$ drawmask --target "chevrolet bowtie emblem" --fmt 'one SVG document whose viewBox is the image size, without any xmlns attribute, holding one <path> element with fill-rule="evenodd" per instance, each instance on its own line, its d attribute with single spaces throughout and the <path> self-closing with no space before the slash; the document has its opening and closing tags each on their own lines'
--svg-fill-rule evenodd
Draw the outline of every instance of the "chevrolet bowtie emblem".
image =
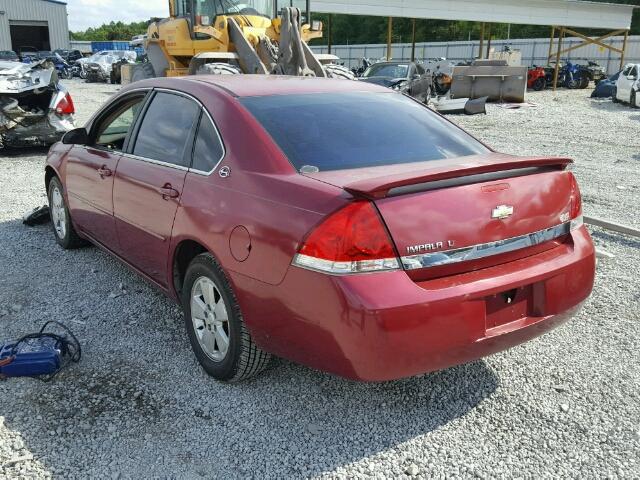
<svg viewBox="0 0 640 480">
<path fill-rule="evenodd" d="M 505 219 L 512 215 L 515 207 L 508 205 L 499 205 L 492 210 L 491 218 L 496 219 Z"/>
</svg>

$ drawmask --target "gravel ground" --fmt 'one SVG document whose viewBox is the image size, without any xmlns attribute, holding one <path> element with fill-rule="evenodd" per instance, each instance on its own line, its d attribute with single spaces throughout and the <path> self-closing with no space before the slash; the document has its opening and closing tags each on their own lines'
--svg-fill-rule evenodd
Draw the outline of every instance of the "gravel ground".
<svg viewBox="0 0 640 480">
<path fill-rule="evenodd" d="M 56 246 L 48 226 L 25 228 L 19 221 L 24 211 L 45 202 L 42 169 L 46 151 L 5 152 L 0 160 L 0 338 L 12 338 L 34 330 L 48 319 L 64 321 L 75 330 L 84 347 L 84 359 L 49 384 L 28 378 L 0 382 L 0 478 L 170 477 L 175 478 L 297 477 L 548 478 L 640 478 L 640 333 L 638 318 L 640 299 L 640 240 L 593 229 L 594 240 L 616 257 L 599 263 L 596 290 L 580 314 L 569 324 L 532 342 L 474 363 L 425 376 L 381 384 L 361 384 L 340 379 L 280 360 L 257 379 L 233 386 L 216 383 L 202 372 L 190 350 L 178 308 L 142 280 L 94 247 L 66 253 Z M 640 198 L 640 110 L 588 99 L 585 91 L 531 94 L 539 108 L 508 111 L 490 105 L 488 115 L 453 119 L 501 151 L 522 154 L 556 154 L 574 157 L 587 212 L 640 227 L 637 209 Z M 69 82 L 81 123 L 116 89 L 112 86 Z"/>
</svg>

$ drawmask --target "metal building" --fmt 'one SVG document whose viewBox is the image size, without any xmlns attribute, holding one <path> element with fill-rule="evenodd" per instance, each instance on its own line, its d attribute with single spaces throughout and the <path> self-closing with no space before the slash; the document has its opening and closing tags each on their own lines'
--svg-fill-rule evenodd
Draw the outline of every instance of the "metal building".
<svg viewBox="0 0 640 480">
<path fill-rule="evenodd" d="M 12 50 L 17 51 L 22 47 L 33 47 L 39 50 L 52 50 L 60 48 L 69 48 L 69 34 L 66 3 L 58 0 L 0 0 L 0 50 Z"/>
</svg>

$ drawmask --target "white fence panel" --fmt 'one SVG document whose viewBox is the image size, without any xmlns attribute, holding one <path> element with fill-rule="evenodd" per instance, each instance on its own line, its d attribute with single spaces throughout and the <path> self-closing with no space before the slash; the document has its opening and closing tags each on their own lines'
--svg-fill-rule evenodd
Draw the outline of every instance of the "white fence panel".
<svg viewBox="0 0 640 480">
<path fill-rule="evenodd" d="M 443 57 L 456 61 L 470 60 L 479 54 L 479 41 L 446 42 L 416 43 L 416 59 L 421 60 Z M 493 40 L 491 46 L 498 51 L 507 46 L 522 52 L 522 61 L 524 65 L 546 65 L 549 46 L 549 40 L 543 38 L 532 39 Z M 605 67 L 610 75 L 618 71 L 620 62 L 620 55 L 608 49 L 593 44 L 581 47 L 562 56 L 562 58 L 577 61 L 593 60 Z M 344 64 L 350 68 L 358 66 L 363 57 L 378 59 L 386 56 L 386 44 L 369 44 L 367 45 L 337 45 L 332 47 L 332 53 L 340 57 Z M 626 62 L 640 63 L 640 36 L 629 36 L 627 47 Z M 400 60 L 409 60 L 411 56 L 411 43 L 392 44 L 392 58 Z M 563 39 L 563 49 L 581 43 L 579 38 L 572 37 Z M 617 48 L 622 48 L 623 37 L 613 37 L 605 41 Z M 312 50 L 317 53 L 327 53 L 327 46 L 311 46 Z"/>
</svg>

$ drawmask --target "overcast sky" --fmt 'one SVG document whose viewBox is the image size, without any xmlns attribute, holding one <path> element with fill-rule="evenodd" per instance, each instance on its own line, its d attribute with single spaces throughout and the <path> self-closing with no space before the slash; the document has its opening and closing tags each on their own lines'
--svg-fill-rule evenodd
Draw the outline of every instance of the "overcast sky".
<svg viewBox="0 0 640 480">
<path fill-rule="evenodd" d="M 68 13 L 69 27 L 71 31 L 79 31 L 87 29 L 89 27 L 96 27 L 111 21 L 121 21 L 126 22 L 147 20 L 151 17 L 164 17 L 168 16 L 168 0 L 66 0 Z"/>
</svg>

